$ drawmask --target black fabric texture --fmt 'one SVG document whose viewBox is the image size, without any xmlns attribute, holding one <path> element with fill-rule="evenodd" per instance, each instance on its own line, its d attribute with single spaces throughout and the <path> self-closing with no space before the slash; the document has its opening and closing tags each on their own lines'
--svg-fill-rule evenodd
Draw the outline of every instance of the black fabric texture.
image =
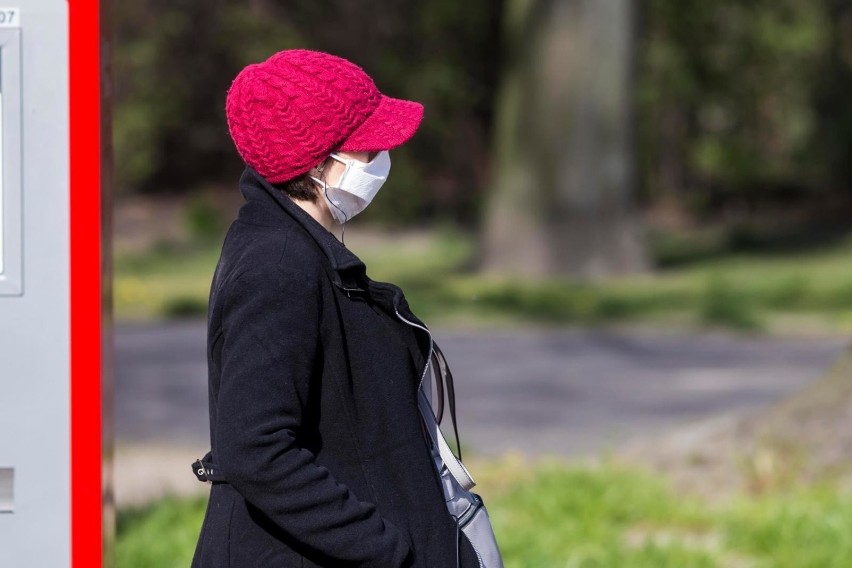
<svg viewBox="0 0 852 568">
<path fill-rule="evenodd" d="M 398 285 L 369 279 L 363 262 L 322 225 L 253 170 L 247 167 L 239 183 L 245 202 L 227 232 L 211 285 L 208 310 L 208 369 L 211 460 L 219 467 L 209 497 L 192 564 L 193 568 L 305 567 L 450 568 L 456 566 L 456 525 L 448 511 L 418 413 L 417 388 L 429 351 L 429 335 L 401 321 L 395 312 L 420 325 Z M 459 564 L 465 568 L 479 566 L 475 551 L 462 532 Z"/>
</svg>

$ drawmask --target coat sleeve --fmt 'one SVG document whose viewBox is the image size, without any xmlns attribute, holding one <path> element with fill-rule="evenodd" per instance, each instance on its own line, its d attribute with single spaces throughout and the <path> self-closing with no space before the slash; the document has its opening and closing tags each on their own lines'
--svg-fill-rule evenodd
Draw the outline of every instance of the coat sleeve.
<svg viewBox="0 0 852 568">
<path fill-rule="evenodd" d="M 322 304 L 318 278 L 306 278 L 303 270 L 273 264 L 250 270 L 231 282 L 223 307 L 223 341 L 221 355 L 221 378 L 218 395 L 214 458 L 231 485 L 250 503 L 259 509 L 285 533 L 339 565 L 385 568 L 406 567 L 412 560 L 408 536 L 380 515 L 374 504 L 359 500 L 348 487 L 337 481 L 328 469 L 316 463 L 314 454 L 297 444 L 297 434 L 302 424 L 311 381 L 317 371 L 316 360 L 320 353 L 319 327 Z"/>
</svg>

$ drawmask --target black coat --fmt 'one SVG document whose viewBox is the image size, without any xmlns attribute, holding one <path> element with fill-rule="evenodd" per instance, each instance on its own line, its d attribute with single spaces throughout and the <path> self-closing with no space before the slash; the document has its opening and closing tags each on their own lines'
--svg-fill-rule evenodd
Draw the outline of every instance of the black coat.
<svg viewBox="0 0 852 568">
<path fill-rule="evenodd" d="M 395 308 L 404 318 L 426 327 L 411 311 L 399 286 L 369 279 L 364 264 L 328 230 L 249 167 L 239 182 L 245 201 L 227 233 L 211 287 L 208 314 L 208 353 L 211 456 L 225 482 L 213 482 L 192 568 L 307 567 L 407 567 L 450 568 L 456 566 L 457 537 L 462 568 L 479 566 L 474 549 L 449 515 L 417 409 L 417 389 L 430 350 L 429 334 L 399 320 Z"/>
</svg>

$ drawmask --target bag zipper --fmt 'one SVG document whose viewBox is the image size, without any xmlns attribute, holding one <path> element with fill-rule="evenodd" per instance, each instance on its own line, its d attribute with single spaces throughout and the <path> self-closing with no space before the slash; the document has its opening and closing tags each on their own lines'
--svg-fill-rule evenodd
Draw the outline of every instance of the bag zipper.
<svg viewBox="0 0 852 568">
<path fill-rule="evenodd" d="M 418 390 L 422 387 L 425 377 L 430 365 L 433 348 L 433 340 L 431 332 L 425 327 L 410 321 L 402 316 L 396 306 L 394 306 L 394 310 L 398 318 L 404 322 L 410 325 L 426 331 L 429 337 L 429 350 L 421 377 L 418 386 Z"/>
<path fill-rule="evenodd" d="M 410 325 L 426 331 L 429 337 L 429 350 L 418 387 L 418 391 L 421 389 L 427 372 L 428 372 L 431 361 L 431 357 L 433 349 L 433 340 L 431 332 L 425 327 L 410 321 L 401 315 L 396 305 L 394 305 L 394 310 L 398 318 L 404 322 Z M 461 530 L 460 519 L 453 516 L 450 516 L 454 519 L 456 526 L 456 568 L 460 568 L 460 559 L 458 550 Z M 479 552 L 473 546 L 480 568 L 483 568 L 483 563 Z"/>
</svg>

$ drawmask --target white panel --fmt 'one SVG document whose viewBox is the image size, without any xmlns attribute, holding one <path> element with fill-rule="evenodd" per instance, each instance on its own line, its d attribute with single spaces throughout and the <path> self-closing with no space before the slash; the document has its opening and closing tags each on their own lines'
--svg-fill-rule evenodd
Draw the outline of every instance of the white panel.
<svg viewBox="0 0 852 568">
<path fill-rule="evenodd" d="M 70 458 L 69 215 L 69 146 L 68 0 L 26 0 L 21 6 L 18 28 L 0 27 L 0 90 L 2 94 L 2 122 L 4 270 L 5 284 L 0 277 L 0 467 L 14 468 L 13 514 L 0 514 L 0 568 L 67 568 L 70 564 Z"/>
<path fill-rule="evenodd" d="M 22 87 L 21 30 L 0 27 L 0 297 L 10 295 L 20 295 L 23 291 L 22 258 L 22 154 L 21 121 L 22 117 Z M 0 8 L 0 18 L 9 13 L 7 9 Z"/>
<path fill-rule="evenodd" d="M 4 275 L 4 213 L 3 168 L 3 160 L 0 158 L 0 275 Z M 0 156 L 2 156 L 3 125 L 2 116 L 3 118 L 2 105 L 2 91 L 0 91 Z"/>
</svg>

